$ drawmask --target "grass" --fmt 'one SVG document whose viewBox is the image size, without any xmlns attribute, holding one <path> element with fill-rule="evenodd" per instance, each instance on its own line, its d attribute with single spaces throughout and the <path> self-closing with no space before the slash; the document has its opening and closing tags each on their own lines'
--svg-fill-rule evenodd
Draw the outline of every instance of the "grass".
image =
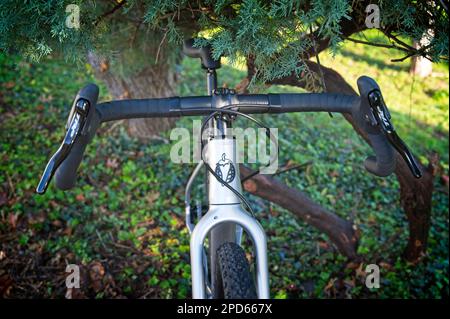
<svg viewBox="0 0 450 319">
<path fill-rule="evenodd" d="M 105 274 L 100 281 L 85 276 L 80 293 L 90 297 L 139 297 L 184 298 L 190 296 L 189 238 L 184 222 L 184 185 L 193 165 L 172 164 L 169 159 L 170 145 L 158 140 L 144 144 L 128 136 L 123 127 L 103 127 L 87 150 L 76 187 L 68 192 L 57 191 L 52 185 L 44 196 L 35 195 L 34 190 L 48 157 L 60 143 L 71 101 L 77 90 L 90 80 L 100 85 L 102 99 L 108 99 L 106 88 L 95 80 L 86 66 L 74 67 L 53 56 L 38 64 L 29 64 L 16 57 L 0 55 L 0 232 L 1 244 L 0 275 L 13 280 L 5 297 L 63 297 L 67 291 L 64 285 L 65 262 L 80 264 L 83 272 L 91 275 L 100 262 Z M 308 169 L 279 176 L 286 183 L 307 193 L 311 198 L 343 217 L 353 220 L 362 233 L 359 251 L 364 261 L 359 271 L 347 268 L 345 260 L 322 234 L 277 206 L 250 196 L 251 201 L 268 236 L 271 283 L 271 296 L 277 298 L 320 298 L 337 297 L 366 298 L 437 298 L 448 296 L 448 194 L 436 176 L 432 222 L 428 254 L 419 265 L 409 265 L 399 258 L 407 240 L 407 222 L 398 200 L 398 183 L 394 176 L 382 180 L 365 172 L 361 162 L 372 151 L 355 133 L 341 116 L 331 118 L 326 114 L 291 114 L 276 117 L 260 116 L 269 126 L 279 128 L 281 165 L 290 160 L 296 163 L 314 162 Z M 442 175 L 448 175 L 448 65 L 435 65 L 433 76 L 427 79 L 413 78 L 408 74 L 408 63 L 391 63 L 392 52 L 349 43 L 333 58 L 325 52 L 321 57 L 322 63 L 337 70 L 354 86 L 359 75 L 371 75 L 380 85 L 398 131 L 423 162 L 433 150 L 441 156 Z M 203 72 L 196 61 L 184 60 L 179 67 L 179 94 L 204 94 Z M 371 263 L 381 264 L 381 288 L 370 290 L 364 287 L 364 266 Z M 244 71 L 225 65 L 219 72 L 221 82 L 233 87 L 242 79 Z M 271 87 L 270 92 L 299 92 L 293 87 Z M 176 125 L 190 128 L 193 119 L 181 119 Z M 195 190 L 199 197 L 200 186 Z M 376 33 L 366 35 L 376 38 Z"/>
</svg>

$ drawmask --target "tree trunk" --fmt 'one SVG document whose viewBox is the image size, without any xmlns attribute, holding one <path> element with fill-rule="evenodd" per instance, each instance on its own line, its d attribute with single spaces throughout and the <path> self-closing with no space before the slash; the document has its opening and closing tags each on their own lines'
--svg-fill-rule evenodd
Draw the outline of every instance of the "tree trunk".
<svg viewBox="0 0 450 319">
<path fill-rule="evenodd" d="M 167 64 L 162 62 L 154 65 L 149 65 L 145 67 L 136 74 L 124 77 L 117 74 L 111 71 L 107 60 L 101 58 L 93 53 L 88 53 L 88 60 L 95 72 L 96 77 L 104 81 L 114 99 L 165 97 L 173 96 L 175 92 L 176 80 L 176 74 L 171 70 Z M 127 121 L 128 130 L 130 135 L 143 139 L 149 139 L 158 138 L 159 134 L 173 127 L 176 119 L 172 118 L 160 118 L 156 119 L 131 119 Z"/>
<path fill-rule="evenodd" d="M 424 78 L 430 76 L 432 73 L 432 62 L 429 60 L 421 56 L 415 56 L 411 58 L 410 74 L 419 76 L 420 77 Z M 420 48 L 423 44 L 420 42 L 414 41 L 414 46 L 416 49 L 420 49 Z"/>
<path fill-rule="evenodd" d="M 396 165 L 395 172 L 400 184 L 400 202 L 407 216 L 409 224 L 409 239 L 408 244 L 404 251 L 404 256 L 408 261 L 415 262 L 425 253 L 429 233 L 431 214 L 431 204 L 433 189 L 433 180 L 434 174 L 433 165 L 434 163 L 432 159 L 429 166 L 425 167 L 419 162 L 423 172 L 422 179 L 417 179 L 413 177 L 408 167 L 400 155 L 396 151 Z M 327 92 L 332 93 L 339 93 L 357 95 L 357 93 L 345 80 L 340 74 L 329 68 L 322 66 L 322 71 L 324 75 Z M 302 79 L 298 79 L 294 74 L 281 79 L 275 80 L 270 84 L 275 84 L 290 85 L 305 88 L 307 84 Z M 369 144 L 369 141 L 366 134 L 358 128 L 351 115 L 345 114 L 344 116 L 348 122 L 352 125 L 356 132 Z M 319 72 L 319 64 L 310 61 L 306 61 L 310 69 L 315 72 Z"/>
<path fill-rule="evenodd" d="M 439 158 L 436 153 L 430 159 L 429 164 L 424 175 L 421 180 L 408 180 L 408 176 L 401 175 L 397 174 L 400 184 L 400 200 L 409 221 L 409 236 L 407 246 L 403 253 L 403 257 L 409 261 L 414 262 L 420 259 L 425 253 L 427 245 L 431 219 L 432 203 L 431 199 L 433 191 L 433 180 L 435 169 L 439 163 Z M 400 162 L 396 166 L 403 166 L 402 171 L 407 171 L 408 169 L 405 162 Z"/>
</svg>

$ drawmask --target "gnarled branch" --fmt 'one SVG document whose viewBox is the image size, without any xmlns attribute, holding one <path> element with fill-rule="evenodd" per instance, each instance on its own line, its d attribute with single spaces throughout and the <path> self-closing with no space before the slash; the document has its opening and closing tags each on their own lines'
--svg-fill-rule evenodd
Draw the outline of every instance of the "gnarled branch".
<svg viewBox="0 0 450 319">
<path fill-rule="evenodd" d="M 341 218 L 313 201 L 305 194 L 298 190 L 288 186 L 270 175 L 256 175 L 242 184 L 245 190 L 250 193 L 274 203 L 288 210 L 302 220 L 326 234 L 342 254 L 351 259 L 357 257 L 356 253 L 358 241 L 358 236 L 355 228 L 352 222 Z M 247 176 L 252 173 L 250 168 L 240 165 L 241 176 Z"/>
<path fill-rule="evenodd" d="M 432 162 L 427 168 L 419 161 L 423 174 L 422 179 L 417 179 L 412 176 L 406 163 L 400 155 L 396 152 L 396 167 L 395 172 L 400 184 L 400 201 L 409 221 L 409 231 L 410 231 L 408 244 L 404 252 L 404 257 L 410 261 L 416 261 L 424 254 L 427 243 L 430 224 L 431 212 L 431 200 L 433 189 L 433 177 Z M 340 93 L 354 95 L 358 94 L 345 80 L 339 73 L 327 67 L 321 66 L 311 61 L 305 61 L 309 68 L 315 72 L 319 72 L 319 67 L 321 67 L 323 72 L 328 93 Z M 271 81 L 269 84 L 275 84 L 288 85 L 306 88 L 306 83 L 304 79 L 298 78 L 294 73 L 289 76 Z M 365 132 L 359 129 L 351 115 L 347 114 L 343 116 L 352 126 L 357 133 L 368 143 L 370 143 Z M 248 68 L 252 67 L 251 61 L 248 61 Z M 254 74 L 252 70 L 249 70 L 248 75 Z"/>
</svg>

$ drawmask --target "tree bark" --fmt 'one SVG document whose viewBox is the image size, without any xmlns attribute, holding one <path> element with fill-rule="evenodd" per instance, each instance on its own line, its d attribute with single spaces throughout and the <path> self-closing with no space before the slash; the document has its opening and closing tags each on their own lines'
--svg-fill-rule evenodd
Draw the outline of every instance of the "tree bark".
<svg viewBox="0 0 450 319">
<path fill-rule="evenodd" d="M 314 202 L 307 196 L 303 193 L 286 185 L 270 175 L 257 175 L 244 182 L 244 189 L 250 193 L 274 203 L 288 210 L 296 216 L 319 230 L 327 235 L 336 246 L 341 253 L 350 259 L 355 259 L 357 256 L 358 235 L 352 222 L 341 218 Z M 243 165 L 240 165 L 241 177 L 248 176 L 252 171 Z"/>
<path fill-rule="evenodd" d="M 153 65 L 149 65 L 143 68 L 138 73 L 131 76 L 122 76 L 114 72 L 110 69 L 109 62 L 92 53 L 88 53 L 88 60 L 95 72 L 96 77 L 103 81 L 108 88 L 110 93 L 114 99 L 144 98 L 159 97 L 167 97 L 175 95 L 176 77 L 176 73 L 171 70 L 167 64 L 163 62 Z M 151 139 L 158 138 L 160 133 L 166 131 L 174 126 L 176 119 L 172 118 L 156 119 L 131 119 L 127 121 L 128 130 L 130 135 L 143 139 Z"/>
<path fill-rule="evenodd" d="M 416 75 L 422 78 L 426 78 L 432 74 L 432 62 L 429 60 L 421 56 L 415 56 L 411 58 L 410 74 L 411 73 L 412 75 Z M 419 49 L 424 45 L 429 44 L 423 41 L 414 41 L 414 45 L 413 43 L 414 48 Z"/>
<path fill-rule="evenodd" d="M 433 154 L 429 161 L 429 164 L 425 171 L 426 172 L 420 180 L 408 178 L 410 175 L 397 174 L 400 184 L 400 198 L 401 204 L 407 216 L 409 223 L 409 234 L 408 243 L 403 253 L 403 257 L 407 260 L 412 262 L 416 262 L 425 254 L 427 245 L 431 219 L 433 186 L 434 172 L 439 163 L 439 159 L 437 155 Z M 403 161 L 397 164 L 397 166 L 402 166 L 399 171 L 404 172 L 408 171 L 407 164 Z"/>
<path fill-rule="evenodd" d="M 430 225 L 431 213 L 431 204 L 433 189 L 433 161 L 430 161 L 430 165 L 426 167 L 419 162 L 423 172 L 422 179 L 417 179 L 413 177 L 408 167 L 400 155 L 396 151 L 396 165 L 395 172 L 400 184 L 400 202 L 407 216 L 409 224 L 409 239 L 403 255 L 406 260 L 413 262 L 417 261 L 425 253 L 427 244 Z M 332 93 L 339 93 L 355 95 L 358 93 L 345 80 L 340 74 L 330 68 L 321 66 L 324 75 L 327 92 Z M 306 84 L 304 80 L 298 78 L 293 74 L 284 78 L 272 81 L 270 84 L 278 84 L 295 86 L 305 88 Z M 347 114 L 343 116 L 352 126 L 359 135 L 369 144 L 369 141 L 365 132 L 361 131 L 351 116 Z M 310 69 L 315 72 L 319 72 L 319 65 L 311 61 L 306 61 Z"/>
</svg>

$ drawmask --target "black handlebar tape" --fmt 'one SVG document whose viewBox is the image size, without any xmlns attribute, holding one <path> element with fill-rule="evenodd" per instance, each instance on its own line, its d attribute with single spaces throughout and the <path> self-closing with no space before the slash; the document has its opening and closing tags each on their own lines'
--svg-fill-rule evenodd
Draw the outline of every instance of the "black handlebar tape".
<svg viewBox="0 0 450 319">
<path fill-rule="evenodd" d="M 219 104 L 215 106 L 216 108 L 232 104 L 237 106 L 242 105 L 239 111 L 250 114 L 263 113 L 313 112 L 330 112 L 351 113 L 355 106 L 359 106 L 359 96 L 355 96 L 339 94 L 308 94 L 275 94 L 231 95 L 220 102 L 216 99 Z M 192 96 L 190 97 L 178 97 L 147 99 L 136 99 L 112 101 L 98 104 L 96 108 L 100 118 L 100 122 L 105 122 L 124 119 L 139 118 L 173 117 L 182 116 L 207 115 L 213 109 L 214 99 L 210 96 Z M 244 106 L 252 106 L 247 108 Z"/>
<path fill-rule="evenodd" d="M 368 156 L 364 162 L 364 168 L 371 173 L 380 177 L 385 177 L 390 175 L 394 171 L 396 162 L 395 161 L 394 150 L 389 143 L 386 142 L 386 137 L 382 134 L 368 134 L 371 145 L 375 152 L 376 156 Z"/>
<path fill-rule="evenodd" d="M 71 189 L 75 186 L 77 174 L 77 170 L 82 160 L 84 152 L 86 147 L 89 142 L 88 136 L 79 136 L 72 147 L 70 152 L 66 159 L 62 162 L 60 166 L 55 173 L 55 184 L 58 189 L 65 190 Z"/>
<path fill-rule="evenodd" d="M 179 116 L 180 104 L 180 97 L 172 97 L 170 98 L 140 99 L 121 100 L 101 103 L 97 105 L 96 109 L 99 114 L 101 122 L 105 122 L 123 119 L 140 118 L 171 117 Z M 206 98 L 209 100 L 209 108 L 210 106 L 210 98 Z"/>
<path fill-rule="evenodd" d="M 90 105 L 86 121 L 80 135 L 76 139 L 67 158 L 63 161 L 55 173 L 55 181 L 56 187 L 62 190 L 73 188 L 76 182 L 77 170 L 80 164 L 86 147 L 93 137 L 99 125 L 99 118 L 95 108 L 99 93 L 98 87 L 94 84 L 88 84 L 79 91 L 74 101 L 74 105 L 80 98 L 86 99 Z"/>
<path fill-rule="evenodd" d="M 333 94 L 314 93 L 304 94 L 298 93 L 300 94 L 269 94 L 269 98 L 273 107 L 279 102 L 280 108 L 271 107 L 269 113 L 303 112 L 328 112 L 351 113 L 355 105 L 359 105 L 359 97 L 355 95 Z M 277 102 L 277 96 L 279 97 L 279 101 Z"/>
<path fill-rule="evenodd" d="M 364 163 L 365 168 L 371 173 L 377 176 L 384 177 L 389 175 L 395 170 L 395 155 L 393 147 L 391 146 L 379 125 L 376 122 L 373 117 L 368 98 L 370 92 L 376 89 L 380 89 L 377 83 L 372 78 L 365 76 L 361 76 L 357 82 L 361 99 L 360 106 L 355 108 L 352 115 L 359 127 L 367 133 L 372 147 L 375 153 L 375 156 L 369 156 Z"/>
</svg>

